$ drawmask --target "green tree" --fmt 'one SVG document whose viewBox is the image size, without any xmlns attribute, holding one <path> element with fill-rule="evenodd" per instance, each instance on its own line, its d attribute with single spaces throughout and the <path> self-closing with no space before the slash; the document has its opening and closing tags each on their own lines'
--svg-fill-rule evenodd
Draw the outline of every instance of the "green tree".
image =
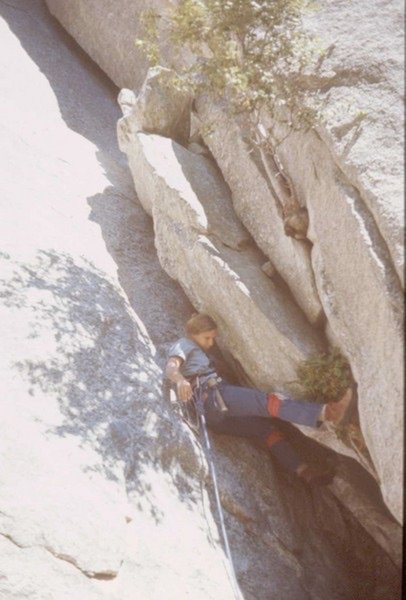
<svg viewBox="0 0 406 600">
<path fill-rule="evenodd" d="M 186 48 L 194 57 L 191 64 L 181 66 L 177 65 L 177 74 L 172 84 L 195 94 L 206 93 L 216 99 L 225 99 L 228 105 L 234 112 L 249 115 L 253 134 L 252 139 L 257 143 L 278 142 L 272 131 L 265 131 L 259 127 L 261 111 L 265 109 L 269 115 L 288 125 L 288 130 L 305 128 L 313 125 L 318 114 L 312 93 L 306 84 L 305 69 L 319 54 L 315 42 L 301 29 L 302 12 L 311 8 L 312 4 L 305 0 L 180 0 L 162 24 L 162 17 L 150 10 L 143 13 L 144 36 L 136 42 L 146 53 L 152 65 L 161 63 L 159 48 L 158 32 L 163 31 L 176 49 Z"/>
</svg>

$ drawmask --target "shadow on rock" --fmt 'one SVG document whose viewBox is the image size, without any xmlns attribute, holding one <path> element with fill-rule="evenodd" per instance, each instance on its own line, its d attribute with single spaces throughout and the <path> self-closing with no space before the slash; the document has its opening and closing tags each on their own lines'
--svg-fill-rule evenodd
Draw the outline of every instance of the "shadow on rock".
<svg viewBox="0 0 406 600">
<path fill-rule="evenodd" d="M 14 264 L 12 278 L 2 286 L 1 295 L 6 306 L 20 308 L 29 306 L 31 337 L 39 337 L 45 329 L 54 339 L 54 351 L 44 358 L 21 360 L 15 366 L 29 384 L 32 397 L 39 390 L 56 398 L 65 421 L 62 425 L 49 429 L 48 434 L 61 436 L 76 435 L 81 445 L 89 445 L 100 455 L 106 476 L 114 479 L 117 461 L 123 462 L 128 491 L 136 490 L 148 497 L 147 491 L 143 487 L 143 473 L 145 469 L 169 469 L 173 460 L 180 462 L 184 471 L 196 473 L 200 468 L 194 452 L 178 452 L 182 432 L 180 423 L 171 407 L 161 401 L 161 371 L 154 358 L 155 351 L 143 326 L 118 288 L 106 276 L 83 258 L 75 262 L 71 257 L 51 251 L 40 251 L 31 264 Z M 180 494 L 187 483 L 179 481 L 179 471 L 176 476 Z"/>
<path fill-rule="evenodd" d="M 131 306 L 145 326 L 156 348 L 161 366 L 163 366 L 166 355 L 166 351 L 183 329 L 183 323 L 195 310 L 184 294 L 179 284 L 169 277 L 163 270 L 159 262 L 154 243 L 153 222 L 138 203 L 132 202 L 116 188 L 108 187 L 103 192 L 87 199 L 91 208 L 90 219 L 99 225 L 107 249 L 117 266 L 117 273 L 120 284 L 126 295 Z"/>
</svg>

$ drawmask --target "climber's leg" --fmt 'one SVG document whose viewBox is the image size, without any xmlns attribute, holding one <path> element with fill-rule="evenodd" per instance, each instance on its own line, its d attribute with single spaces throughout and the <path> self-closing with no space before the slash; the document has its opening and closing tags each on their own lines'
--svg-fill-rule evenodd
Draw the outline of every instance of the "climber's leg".
<svg viewBox="0 0 406 600">
<path fill-rule="evenodd" d="M 266 393 L 255 389 L 229 385 L 221 382 L 219 389 L 228 408 L 229 412 L 229 416 L 241 417 L 248 416 L 273 417 L 298 424 L 316 427 L 320 418 L 323 405 L 318 403 L 295 400 L 279 393 Z"/>
</svg>

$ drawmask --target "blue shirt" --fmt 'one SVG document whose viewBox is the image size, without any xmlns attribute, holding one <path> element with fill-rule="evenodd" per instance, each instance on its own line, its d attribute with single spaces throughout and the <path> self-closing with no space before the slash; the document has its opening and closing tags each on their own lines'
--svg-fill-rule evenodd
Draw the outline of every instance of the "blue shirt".
<svg viewBox="0 0 406 600">
<path fill-rule="evenodd" d="M 183 361 L 179 369 L 184 378 L 191 378 L 197 375 L 203 375 L 215 373 L 215 368 L 213 363 L 209 356 L 193 341 L 191 339 L 183 337 L 174 343 L 169 350 L 169 357 L 180 357 Z"/>
</svg>

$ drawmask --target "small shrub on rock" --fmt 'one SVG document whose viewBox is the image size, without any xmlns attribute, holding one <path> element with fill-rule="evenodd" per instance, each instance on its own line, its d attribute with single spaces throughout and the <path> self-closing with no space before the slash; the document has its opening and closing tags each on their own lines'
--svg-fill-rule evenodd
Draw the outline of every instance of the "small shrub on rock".
<svg viewBox="0 0 406 600">
<path fill-rule="evenodd" d="M 350 366 L 346 359 L 336 347 L 329 353 L 318 354 L 310 356 L 307 360 L 300 363 L 297 370 L 298 381 L 304 389 L 307 398 L 320 403 L 339 400 L 349 386 L 353 385 L 353 379 Z"/>
</svg>

